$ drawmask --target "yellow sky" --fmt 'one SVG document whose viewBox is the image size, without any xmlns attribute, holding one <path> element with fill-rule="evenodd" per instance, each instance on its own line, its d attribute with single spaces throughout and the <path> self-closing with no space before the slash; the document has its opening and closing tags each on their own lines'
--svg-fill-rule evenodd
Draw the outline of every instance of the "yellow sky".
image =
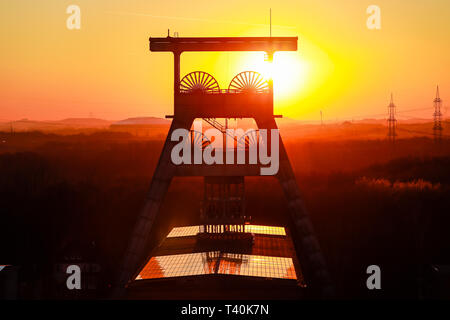
<svg viewBox="0 0 450 320">
<path fill-rule="evenodd" d="M 302 120 L 317 120 L 322 109 L 325 119 L 331 120 L 383 114 L 392 90 L 399 110 L 431 107 L 436 84 L 440 84 L 444 106 L 450 97 L 450 40 L 450 2 L 446 0 L 425 1 L 413 0 L 379 0 L 368 2 L 360 0 L 280 1 L 210 1 L 86 0 L 2 0 L 0 4 L 1 49 L 0 108 L 0 119 L 60 119 L 70 117 L 88 117 L 91 112 L 94 117 L 113 119 L 140 116 L 162 116 L 172 113 L 172 56 L 168 53 L 149 53 L 148 36 L 166 36 L 168 27 L 182 36 L 268 36 L 268 9 L 272 7 L 274 36 L 299 36 L 299 53 L 277 53 L 275 60 L 285 78 L 275 83 L 275 113 Z M 189 53 L 182 56 L 182 74 L 199 69 L 209 72 L 217 78 L 222 88 L 226 88 L 232 77 L 239 72 L 260 67 L 264 56 L 258 53 L 245 54 L 231 53 L 194 54 Z M 66 9 L 71 3 L 81 7 L 81 30 L 67 30 L 66 25 Z M 366 26 L 366 9 L 371 3 L 381 7 L 381 30 L 369 30 Z M 402 114 L 408 116 L 431 117 L 431 110 Z"/>
</svg>

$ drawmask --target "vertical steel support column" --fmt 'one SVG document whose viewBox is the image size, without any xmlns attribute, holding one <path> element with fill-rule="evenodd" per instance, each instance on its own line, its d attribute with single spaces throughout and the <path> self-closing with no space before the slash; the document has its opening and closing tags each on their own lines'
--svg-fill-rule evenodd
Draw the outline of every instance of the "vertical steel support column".
<svg viewBox="0 0 450 320">
<path fill-rule="evenodd" d="M 179 94 L 180 86 L 180 60 L 181 52 L 177 51 L 175 52 L 173 52 L 174 58 L 174 96 L 178 95 Z"/>
<path fill-rule="evenodd" d="M 144 207 L 138 217 L 133 230 L 130 240 L 120 267 L 118 279 L 112 294 L 112 298 L 120 298 L 125 294 L 126 286 L 133 278 L 136 272 L 147 256 L 145 253 L 155 220 L 158 214 L 165 195 L 175 174 L 175 165 L 172 164 L 171 157 L 171 150 L 178 141 L 171 141 L 171 136 L 173 131 L 180 128 L 188 130 L 191 128 L 194 119 L 180 119 L 174 118 L 170 128 L 161 154 L 153 175 L 149 191 L 147 195 Z"/>
<path fill-rule="evenodd" d="M 300 240 L 301 258 L 305 263 L 301 265 L 306 266 L 305 270 L 310 276 L 312 284 L 320 290 L 321 297 L 332 297 L 334 294 L 334 290 L 322 252 L 307 211 L 301 196 L 295 176 L 282 140 L 280 135 L 279 140 L 279 170 L 276 176 L 282 188 L 287 201 L 290 215 Z M 266 129 L 270 137 L 270 129 L 278 129 L 274 117 L 268 118 L 260 118 L 255 119 L 259 129 Z"/>
</svg>

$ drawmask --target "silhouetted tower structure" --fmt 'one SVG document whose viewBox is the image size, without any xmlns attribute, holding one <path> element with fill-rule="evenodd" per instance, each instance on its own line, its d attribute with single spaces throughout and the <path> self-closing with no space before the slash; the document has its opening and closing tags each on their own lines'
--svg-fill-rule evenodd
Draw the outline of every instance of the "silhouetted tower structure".
<svg viewBox="0 0 450 320">
<path fill-rule="evenodd" d="M 393 100 L 393 95 L 391 92 L 391 98 L 390 103 L 388 107 L 388 113 L 389 113 L 387 121 L 388 121 L 388 140 L 394 143 L 397 135 L 396 132 L 397 121 L 395 115 L 396 111 L 396 107 Z"/>
<path fill-rule="evenodd" d="M 440 98 L 439 90 L 439 86 L 437 86 L 436 95 L 435 99 L 434 100 L 434 115 L 433 113 L 434 123 L 433 130 L 434 136 L 434 140 L 439 143 L 442 139 L 442 134 L 443 128 L 441 123 L 442 117 L 441 109 L 442 101 Z"/>
<path fill-rule="evenodd" d="M 246 51 L 265 52 L 270 63 L 276 51 L 297 51 L 297 37 L 247 37 L 175 38 L 169 36 L 165 38 L 150 38 L 150 50 L 154 52 L 172 52 L 174 60 L 174 114 L 166 117 L 173 119 L 159 160 L 155 169 L 145 205 L 138 217 L 124 256 L 121 262 L 116 287 L 119 295 L 130 281 L 134 280 L 141 265 L 148 257 L 147 247 L 149 236 L 154 231 L 154 223 L 158 216 L 163 200 L 174 177 L 204 176 L 205 190 L 201 219 L 206 228 L 204 233 L 231 232 L 245 232 L 245 223 L 249 217 L 245 214 L 244 199 L 244 176 L 260 176 L 262 166 L 258 164 L 185 164 L 175 165 L 171 160 L 171 151 L 178 142 L 171 139 L 173 132 L 178 129 L 191 130 L 194 119 L 202 119 L 223 133 L 226 127 L 217 121 L 218 118 L 226 119 L 247 118 L 254 119 L 259 130 L 277 130 L 276 117 L 273 113 L 273 79 L 265 80 L 255 71 L 243 71 L 232 79 L 227 89 L 222 89 L 212 75 L 202 71 L 195 71 L 187 74 L 180 80 L 180 57 L 183 52 Z M 324 295 L 331 295 L 333 290 L 324 259 L 307 211 L 301 196 L 294 173 L 281 137 L 279 137 L 279 169 L 275 176 L 284 192 L 292 224 L 295 231 L 297 246 L 300 250 L 302 265 L 312 287 L 316 289 Z M 236 148 L 246 149 L 253 143 L 260 144 L 258 134 L 255 132 L 236 142 Z M 201 143 L 203 149 L 208 147 L 204 139 L 190 139 L 194 143 Z M 202 136 L 202 132 L 198 132 L 197 137 Z M 268 150 L 271 143 L 268 139 Z"/>
</svg>

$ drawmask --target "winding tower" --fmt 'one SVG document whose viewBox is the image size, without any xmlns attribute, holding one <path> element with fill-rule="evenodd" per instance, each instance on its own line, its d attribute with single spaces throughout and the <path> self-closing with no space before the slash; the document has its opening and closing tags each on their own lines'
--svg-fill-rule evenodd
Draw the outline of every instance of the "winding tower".
<svg viewBox="0 0 450 320">
<path fill-rule="evenodd" d="M 202 148 L 208 147 L 208 140 L 203 137 L 201 132 L 193 132 L 191 128 L 195 119 L 202 119 L 226 135 L 226 127 L 219 122 L 218 118 L 226 119 L 249 118 L 254 120 L 259 129 L 277 129 L 273 107 L 273 79 L 264 80 L 260 74 L 250 71 L 242 72 L 232 79 L 228 89 L 221 89 L 212 75 L 202 71 L 192 72 L 181 78 L 180 73 L 180 59 L 183 52 L 232 51 L 244 51 L 265 52 L 268 62 L 272 61 L 275 51 L 296 51 L 298 37 L 242 37 L 176 38 L 168 36 L 163 38 L 150 38 L 150 52 L 172 52 L 174 61 L 173 87 L 174 95 L 174 114 L 166 117 L 173 119 L 153 176 L 145 205 L 138 217 L 122 262 L 116 288 L 119 292 L 135 279 L 140 267 L 148 260 L 148 254 L 145 250 L 165 195 L 174 177 L 199 176 L 204 177 L 204 195 L 201 216 L 203 227 L 201 232 L 207 239 L 221 234 L 229 241 L 246 241 L 246 227 L 250 219 L 245 211 L 244 182 L 246 176 L 260 176 L 261 164 L 173 164 L 171 160 L 171 150 L 177 143 L 169 138 L 176 129 L 190 130 L 192 143 L 200 143 Z M 286 199 L 292 224 L 301 263 L 308 285 L 315 288 L 322 296 L 330 296 L 333 291 L 322 253 L 300 193 L 294 174 L 283 143 L 280 136 L 279 145 L 279 170 L 274 177 L 279 181 Z M 256 132 L 235 143 L 237 149 L 241 143 L 245 149 L 252 143 L 260 143 Z M 223 263 L 230 260 L 230 254 L 220 254 Z"/>
</svg>

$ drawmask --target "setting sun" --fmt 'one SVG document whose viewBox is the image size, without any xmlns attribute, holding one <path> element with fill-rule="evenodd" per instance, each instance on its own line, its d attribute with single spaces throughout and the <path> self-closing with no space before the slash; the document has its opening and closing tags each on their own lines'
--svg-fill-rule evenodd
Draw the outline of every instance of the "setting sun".
<svg viewBox="0 0 450 320">
<path fill-rule="evenodd" d="M 296 53 L 290 53 L 280 52 L 274 55 L 272 63 L 263 57 L 263 59 L 258 59 L 254 66 L 255 70 L 263 75 L 267 79 L 272 78 L 274 82 L 274 94 L 281 99 L 287 99 L 297 94 L 305 87 L 308 76 L 308 67 L 306 62 L 302 61 Z"/>
</svg>

